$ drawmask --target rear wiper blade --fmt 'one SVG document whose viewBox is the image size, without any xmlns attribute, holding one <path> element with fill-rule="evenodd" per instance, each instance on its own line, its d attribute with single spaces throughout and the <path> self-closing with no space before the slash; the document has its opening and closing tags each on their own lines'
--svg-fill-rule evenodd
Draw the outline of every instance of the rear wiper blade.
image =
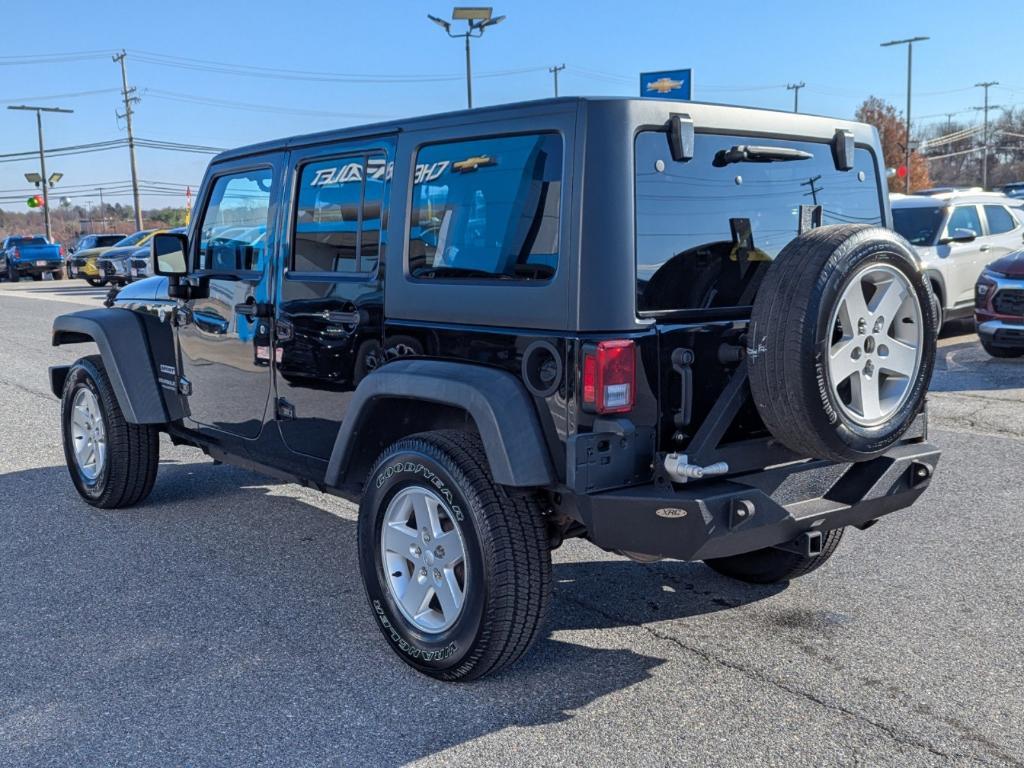
<svg viewBox="0 0 1024 768">
<path fill-rule="evenodd" d="M 784 147 L 736 145 L 727 150 L 721 150 L 716 153 L 713 163 L 714 167 L 723 167 L 731 163 L 752 162 L 760 163 L 793 161 L 798 160 L 813 159 L 813 154 L 799 149 Z"/>
</svg>

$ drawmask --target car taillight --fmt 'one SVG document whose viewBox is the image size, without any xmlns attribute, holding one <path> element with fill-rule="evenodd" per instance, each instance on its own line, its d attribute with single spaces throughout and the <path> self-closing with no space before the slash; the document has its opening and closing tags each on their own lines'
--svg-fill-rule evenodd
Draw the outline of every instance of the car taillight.
<svg viewBox="0 0 1024 768">
<path fill-rule="evenodd" d="M 65 250 L 63 244 L 59 245 L 59 255 L 62 257 L 66 256 L 65 255 Z"/>
<path fill-rule="evenodd" d="M 12 251 L 12 257 L 16 259 L 20 258 L 20 252 L 18 248 L 14 247 Z"/>
<path fill-rule="evenodd" d="M 635 405 L 635 378 L 636 358 L 635 343 L 631 340 L 601 341 L 584 349 L 582 395 L 584 407 L 601 414 L 628 412 Z"/>
</svg>

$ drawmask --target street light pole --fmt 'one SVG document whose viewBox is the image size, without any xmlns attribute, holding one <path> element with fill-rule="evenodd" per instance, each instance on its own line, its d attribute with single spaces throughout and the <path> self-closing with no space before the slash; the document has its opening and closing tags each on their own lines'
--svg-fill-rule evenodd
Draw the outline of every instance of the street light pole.
<svg viewBox="0 0 1024 768">
<path fill-rule="evenodd" d="M 885 47 L 906 44 L 908 56 L 907 63 L 907 98 L 905 152 L 905 165 L 907 172 L 905 179 L 905 192 L 909 195 L 911 186 L 911 104 L 912 82 L 912 52 L 914 43 L 929 40 L 929 36 L 916 36 L 916 37 L 882 43 L 880 47 Z"/>
<path fill-rule="evenodd" d="M 454 7 L 452 16 L 453 20 L 466 20 L 469 27 L 465 33 L 453 33 L 451 29 L 451 23 L 438 17 L 428 14 L 428 19 L 437 24 L 452 38 L 463 37 L 465 41 L 466 75 L 467 105 L 472 110 L 472 85 L 470 37 L 481 37 L 486 28 L 497 24 L 504 20 L 505 16 L 492 17 L 492 7 Z"/>
<path fill-rule="evenodd" d="M 43 199 L 43 210 L 45 233 L 47 240 L 52 240 L 52 235 L 48 196 L 49 179 L 46 172 L 44 141 L 41 112 L 72 113 L 74 110 L 54 107 L 41 107 L 20 105 L 18 106 L 8 106 L 8 109 L 28 111 L 36 111 L 37 123 L 40 164 L 41 179 L 40 183 L 42 187 Z"/>
</svg>

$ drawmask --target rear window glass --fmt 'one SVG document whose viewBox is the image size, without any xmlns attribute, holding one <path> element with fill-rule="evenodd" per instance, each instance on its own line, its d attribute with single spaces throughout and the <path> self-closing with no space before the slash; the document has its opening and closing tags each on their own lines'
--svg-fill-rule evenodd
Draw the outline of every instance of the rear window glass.
<svg viewBox="0 0 1024 768">
<path fill-rule="evenodd" d="M 1002 206 L 994 205 L 984 205 L 989 229 L 989 235 L 1001 234 L 1013 230 L 1016 226 L 1016 222 L 1008 210 Z"/>
<path fill-rule="evenodd" d="M 417 154 L 410 221 L 409 272 L 418 279 L 467 279 L 548 280 L 557 268 L 562 167 L 562 144 L 559 135 L 543 134 L 474 140 L 423 147 Z"/>
<path fill-rule="evenodd" d="M 699 309 L 750 305 L 765 268 L 799 232 L 800 205 L 822 206 L 822 224 L 859 223 L 880 225 L 883 220 L 876 164 L 868 149 L 857 148 L 853 171 L 836 171 L 830 144 L 697 133 L 693 160 L 682 162 L 673 161 L 665 132 L 642 132 L 636 139 L 636 247 L 637 307 L 639 311 Z M 809 158 L 790 161 L 717 163 L 715 159 L 738 145 L 792 148 L 811 154 Z"/>
<path fill-rule="evenodd" d="M 122 239 L 122 235 L 100 235 L 102 236 L 95 236 L 94 247 L 105 247 L 112 246 L 117 243 Z"/>
<path fill-rule="evenodd" d="M 36 236 L 37 237 L 17 237 L 12 240 L 12 245 L 19 246 L 28 246 L 47 245 L 48 243 L 45 238 Z"/>
<path fill-rule="evenodd" d="M 934 244 L 944 216 L 944 209 L 938 206 L 928 206 L 898 207 L 894 206 L 892 210 L 895 230 L 912 244 L 922 246 L 928 246 Z"/>
</svg>

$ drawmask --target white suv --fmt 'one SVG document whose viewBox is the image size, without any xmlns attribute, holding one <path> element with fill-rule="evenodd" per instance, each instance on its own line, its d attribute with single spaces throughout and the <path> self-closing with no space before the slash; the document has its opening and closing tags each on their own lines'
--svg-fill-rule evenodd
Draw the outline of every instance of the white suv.
<svg viewBox="0 0 1024 768">
<path fill-rule="evenodd" d="M 970 316 L 973 311 L 975 282 L 987 264 L 1013 251 L 1019 250 L 1024 242 L 1024 212 L 1019 201 L 997 193 L 955 191 L 925 195 L 890 195 L 895 229 L 915 246 L 938 300 L 940 325 L 950 319 Z"/>
</svg>

